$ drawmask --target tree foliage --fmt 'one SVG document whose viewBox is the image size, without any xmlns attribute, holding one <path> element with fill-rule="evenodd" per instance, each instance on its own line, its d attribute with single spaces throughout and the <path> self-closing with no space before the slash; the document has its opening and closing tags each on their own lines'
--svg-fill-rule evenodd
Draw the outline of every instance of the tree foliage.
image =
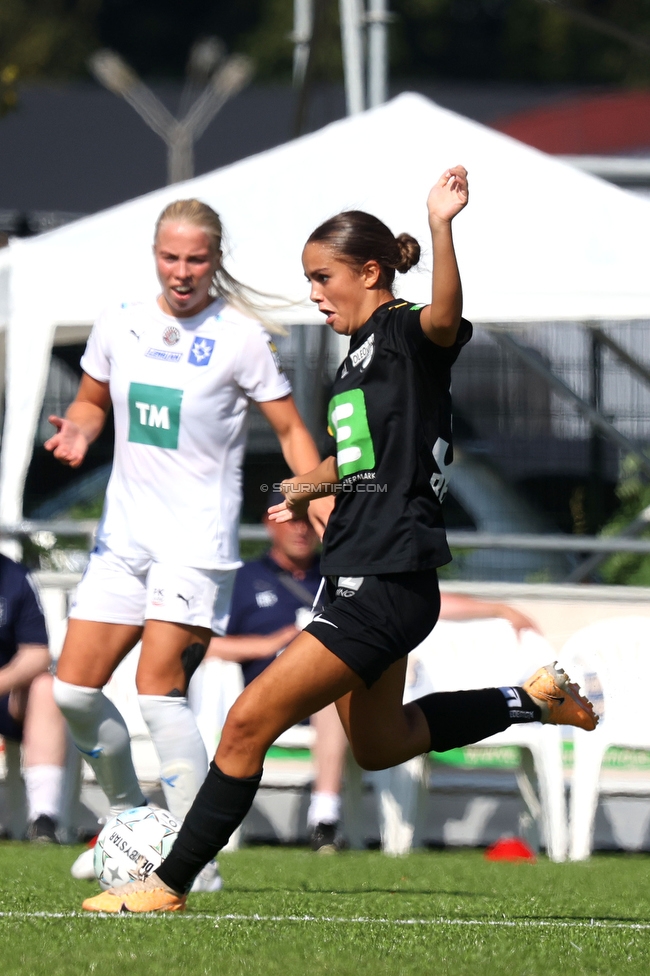
<svg viewBox="0 0 650 976">
<path fill-rule="evenodd" d="M 650 504 L 650 487 L 639 464 L 638 455 L 629 455 L 622 461 L 620 477 L 616 492 L 620 505 L 615 515 L 604 528 L 603 535 L 617 535 L 630 525 Z M 646 586 L 650 585 L 650 555 L 627 553 L 616 553 L 609 557 L 602 566 L 599 572 L 605 582 L 610 584 Z M 645 539 L 650 538 L 650 523 L 647 529 L 635 537 Z"/>
<path fill-rule="evenodd" d="M 4 72 L 7 68 L 14 68 L 18 77 L 69 77 L 83 72 L 85 58 L 98 44 L 97 19 L 102 0 L 0 0 L 0 71 Z"/>
<path fill-rule="evenodd" d="M 390 28 L 391 66 L 393 77 L 416 77 L 576 83 L 636 84 L 650 81 L 650 55 L 632 49 L 626 43 L 576 22 L 562 7 L 562 3 L 650 40 L 650 0 L 412 0 L 392 0 L 390 5 L 397 18 Z M 191 44 L 199 35 L 221 35 L 231 50 L 246 51 L 256 59 L 259 79 L 286 80 L 291 75 L 293 0 L 186 0 L 180 5 L 177 0 L 0 0 L 0 74 L 6 67 L 17 67 L 20 78 L 45 78 L 84 77 L 87 55 L 98 46 L 114 47 L 146 77 L 181 77 Z M 324 30 L 316 65 L 316 79 L 340 80 L 342 73 L 337 0 L 316 0 L 327 5 Z"/>
</svg>

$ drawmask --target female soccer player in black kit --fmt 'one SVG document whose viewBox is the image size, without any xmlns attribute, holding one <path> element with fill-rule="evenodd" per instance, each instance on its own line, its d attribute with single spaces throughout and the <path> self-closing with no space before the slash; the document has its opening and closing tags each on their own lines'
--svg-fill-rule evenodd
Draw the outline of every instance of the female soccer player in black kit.
<svg viewBox="0 0 650 976">
<path fill-rule="evenodd" d="M 597 719 L 591 706 L 563 672 L 549 664 L 520 687 L 433 694 L 402 705 L 407 654 L 424 639 L 436 623 L 440 604 L 436 568 L 450 561 L 441 511 L 447 468 L 452 459 L 450 368 L 473 333 L 471 325 L 461 317 L 462 295 L 450 224 L 468 202 L 467 170 L 458 165 L 442 175 L 427 200 L 434 255 L 432 302 L 424 308 L 393 297 L 394 271 L 405 272 L 418 262 L 420 248 L 406 233 L 396 238 L 378 218 L 356 211 L 339 214 L 314 231 L 302 252 L 305 274 L 311 284 L 311 297 L 336 333 L 351 336 L 350 351 L 338 371 L 329 408 L 329 426 L 336 443 L 336 456 L 327 457 L 313 472 L 283 486 L 287 499 L 269 512 L 278 521 L 304 516 L 310 499 L 334 493 L 338 497 L 324 536 L 321 568 L 326 581 L 326 602 L 312 622 L 244 692 L 229 712 L 213 764 L 167 859 L 156 873 L 85 901 L 86 910 L 119 911 L 181 910 L 194 877 L 226 843 L 253 803 L 267 747 L 287 728 L 335 701 L 354 755 L 362 768 L 387 768 L 429 751 L 443 751 L 483 739 L 517 722 L 539 721 L 594 729 Z"/>
</svg>

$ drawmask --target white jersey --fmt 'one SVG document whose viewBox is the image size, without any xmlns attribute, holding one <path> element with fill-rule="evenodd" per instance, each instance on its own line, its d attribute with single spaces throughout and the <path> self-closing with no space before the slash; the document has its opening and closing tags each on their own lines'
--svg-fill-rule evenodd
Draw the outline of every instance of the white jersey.
<svg viewBox="0 0 650 976">
<path fill-rule="evenodd" d="M 209 569 L 233 569 L 239 567 L 238 525 L 249 400 L 271 401 L 291 393 L 291 386 L 279 363 L 274 343 L 261 325 L 219 300 L 194 317 L 176 318 L 164 314 L 155 302 L 128 304 L 105 311 L 94 325 L 81 364 L 84 371 L 99 382 L 109 382 L 114 413 L 115 435 L 114 459 L 102 518 L 97 539 L 120 557 L 152 556 L 153 560 Z"/>
</svg>

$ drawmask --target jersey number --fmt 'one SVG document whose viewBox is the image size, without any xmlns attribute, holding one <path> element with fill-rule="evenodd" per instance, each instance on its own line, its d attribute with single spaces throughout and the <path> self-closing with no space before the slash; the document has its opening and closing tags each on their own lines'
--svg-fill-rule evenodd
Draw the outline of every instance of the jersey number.
<svg viewBox="0 0 650 976">
<path fill-rule="evenodd" d="M 355 389 L 334 396 L 330 402 L 328 415 L 329 425 L 334 434 L 337 444 L 337 461 L 339 476 L 343 478 L 360 471 L 372 470 L 375 466 L 375 453 L 368 422 L 364 392 L 360 389 Z"/>
<path fill-rule="evenodd" d="M 182 390 L 143 384 L 131 383 L 129 390 L 129 414 L 130 418 L 129 441 L 174 450 L 178 448 L 178 441 L 181 405 L 183 394 Z"/>
</svg>

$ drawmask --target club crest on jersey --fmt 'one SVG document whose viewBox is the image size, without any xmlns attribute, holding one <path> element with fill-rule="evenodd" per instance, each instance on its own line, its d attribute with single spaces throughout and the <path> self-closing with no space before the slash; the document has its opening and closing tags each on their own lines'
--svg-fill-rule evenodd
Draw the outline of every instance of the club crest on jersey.
<svg viewBox="0 0 650 976">
<path fill-rule="evenodd" d="M 164 343 L 168 346 L 172 346 L 178 343 L 181 337 L 180 330 L 174 326 L 168 326 L 164 331 L 162 336 Z"/>
<path fill-rule="evenodd" d="M 199 337 L 194 340 L 191 348 L 188 361 L 191 365 L 204 366 L 209 364 L 213 351 L 216 340 L 203 337 Z"/>
</svg>

